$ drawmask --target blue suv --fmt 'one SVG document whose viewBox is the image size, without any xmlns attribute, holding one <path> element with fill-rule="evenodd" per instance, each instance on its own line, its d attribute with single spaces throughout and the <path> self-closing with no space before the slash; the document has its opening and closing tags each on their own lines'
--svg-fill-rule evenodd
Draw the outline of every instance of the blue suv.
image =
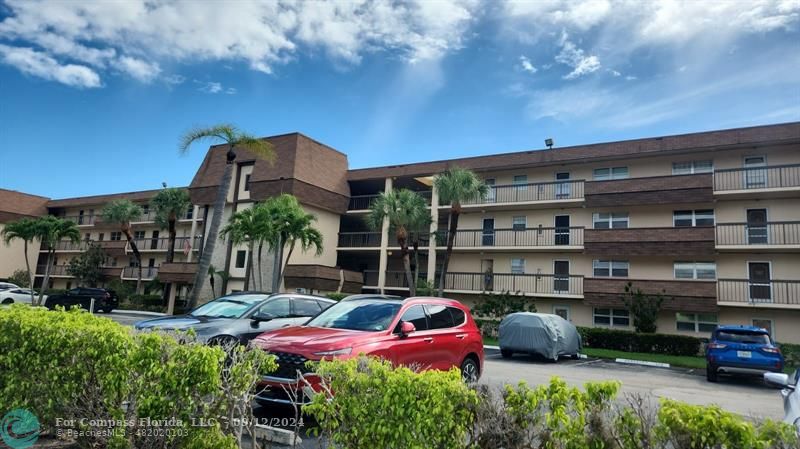
<svg viewBox="0 0 800 449">
<path fill-rule="evenodd" d="M 778 347 L 774 345 L 767 330 L 752 326 L 720 326 L 714 331 L 706 348 L 707 372 L 707 381 L 716 382 L 720 373 L 727 374 L 747 374 L 763 376 L 765 372 L 782 372 L 784 365 L 784 359 Z"/>
</svg>

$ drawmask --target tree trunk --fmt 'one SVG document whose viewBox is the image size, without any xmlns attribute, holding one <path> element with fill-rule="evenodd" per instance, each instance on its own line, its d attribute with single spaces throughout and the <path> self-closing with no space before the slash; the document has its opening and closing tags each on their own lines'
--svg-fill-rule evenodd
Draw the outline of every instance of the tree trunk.
<svg viewBox="0 0 800 449">
<path fill-rule="evenodd" d="M 253 268 L 253 263 L 252 261 L 254 252 L 253 243 L 248 241 L 248 248 L 247 263 L 245 269 L 244 291 L 250 291 L 250 282 L 251 280 L 255 283 L 254 275 L 252 274 Z"/>
<path fill-rule="evenodd" d="M 49 281 L 50 280 L 51 266 L 53 264 L 53 260 L 55 252 L 52 248 L 56 245 L 50 245 L 50 249 L 48 251 L 45 273 L 43 280 L 42 286 L 40 290 L 38 301 L 35 305 L 42 305 L 44 292 L 47 290 Z"/>
<path fill-rule="evenodd" d="M 214 275 L 213 273 L 209 275 L 209 282 L 212 292 L 212 296 L 216 296 L 215 293 L 215 284 Z"/>
<path fill-rule="evenodd" d="M 283 236 L 279 236 L 278 244 L 275 249 L 273 273 L 272 286 L 272 293 L 277 293 L 279 289 L 280 283 L 282 259 L 283 247 L 284 245 Z"/>
<path fill-rule="evenodd" d="M 233 161 L 229 161 L 226 165 L 222 180 L 217 192 L 217 196 L 213 205 L 214 209 L 208 234 L 198 265 L 188 303 L 190 310 L 196 306 L 207 274 L 212 261 L 213 253 L 215 249 L 216 243 L 219 238 L 219 231 L 221 224 L 226 203 L 227 195 L 231 183 L 233 171 Z"/>
<path fill-rule="evenodd" d="M 263 241 L 260 241 L 258 248 L 258 259 L 257 257 L 258 265 L 258 290 L 264 292 L 263 285 L 263 280 L 262 259 Z"/>
<path fill-rule="evenodd" d="M 169 233 L 168 248 L 165 263 L 171 263 L 174 261 L 174 257 L 176 238 L 176 232 L 175 225 L 177 217 L 173 218 L 171 213 L 168 222 L 168 235 Z M 164 283 L 162 300 L 167 303 L 167 314 L 172 315 L 174 311 L 175 298 L 171 297 L 172 283 Z"/>
<path fill-rule="evenodd" d="M 29 281 L 29 286 L 31 297 L 31 304 L 35 305 L 34 294 L 34 275 L 31 270 L 29 261 L 28 250 L 28 240 L 24 240 L 24 247 L 26 267 L 28 275 Z"/>
<path fill-rule="evenodd" d="M 295 241 L 293 241 L 290 245 L 288 254 L 281 270 L 278 285 L 281 285 L 285 272 L 285 270 L 288 265 L 289 260 L 292 254 L 295 247 Z"/>
<path fill-rule="evenodd" d="M 138 265 L 137 276 L 136 293 L 141 294 L 142 272 L 141 255 L 130 230 L 130 224 L 121 226 L 121 231 L 125 234 L 127 241 L 131 248 L 133 252 Z"/>
<path fill-rule="evenodd" d="M 449 260 L 453 248 L 457 230 L 460 211 L 460 205 L 453 204 L 451 208 L 449 219 L 449 225 L 446 250 L 444 255 L 442 269 L 439 282 L 438 296 L 443 298 L 443 292 L 445 285 L 445 281 L 449 266 Z"/>
<path fill-rule="evenodd" d="M 415 265 L 414 276 L 414 285 L 416 286 L 419 279 L 419 235 L 417 232 L 413 240 L 412 244 L 414 255 Z"/>
<path fill-rule="evenodd" d="M 399 246 L 400 246 L 404 269 L 409 289 L 410 296 L 416 296 L 416 286 L 413 282 L 413 278 L 410 266 L 410 256 L 408 248 L 407 239 L 405 235 L 401 236 L 401 233 L 398 232 L 397 238 Z"/>
</svg>

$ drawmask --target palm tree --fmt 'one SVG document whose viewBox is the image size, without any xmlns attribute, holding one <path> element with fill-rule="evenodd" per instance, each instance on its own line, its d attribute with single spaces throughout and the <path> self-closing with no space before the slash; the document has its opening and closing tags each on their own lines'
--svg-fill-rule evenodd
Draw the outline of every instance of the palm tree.
<svg viewBox="0 0 800 449">
<path fill-rule="evenodd" d="M 426 200 L 418 194 L 407 189 L 399 189 L 381 193 L 375 201 L 371 204 L 370 211 L 366 218 L 367 224 L 374 230 L 382 230 L 384 218 L 388 220 L 390 230 L 395 232 L 396 239 L 401 249 L 405 274 L 411 296 L 416 295 L 416 285 L 410 267 L 410 258 L 408 246 L 409 229 L 417 225 L 420 215 L 427 213 Z"/>
<path fill-rule="evenodd" d="M 235 126 L 225 124 L 190 130 L 181 138 L 180 151 L 184 154 L 194 142 L 211 139 L 223 142 L 228 148 L 226 156 L 226 165 L 213 207 L 213 212 L 206 243 L 200 258 L 188 304 L 189 308 L 193 308 L 197 303 L 216 245 L 222 220 L 227 195 L 232 179 L 234 163 L 237 157 L 236 149 L 245 149 L 264 159 L 271 161 L 276 157 L 271 144 L 264 140 L 258 139 L 240 131 Z"/>
<path fill-rule="evenodd" d="M 49 284 L 50 276 L 55 257 L 55 249 L 58 242 L 65 239 L 76 244 L 81 238 L 80 231 L 75 222 L 48 215 L 40 218 L 36 220 L 36 230 L 37 238 L 48 248 L 47 253 L 47 258 L 44 277 L 36 306 L 42 303 L 44 293 Z"/>
<path fill-rule="evenodd" d="M 136 293 L 141 293 L 142 275 L 142 265 L 140 252 L 131 231 L 131 222 L 140 218 L 143 213 L 142 207 L 126 199 L 121 199 L 110 202 L 102 209 L 101 213 L 102 221 L 109 224 L 115 224 L 119 226 L 134 254 L 137 264 L 138 271 L 137 276 Z"/>
<path fill-rule="evenodd" d="M 27 218 L 23 218 L 17 221 L 7 223 L 1 232 L 6 245 L 10 245 L 11 241 L 18 239 L 23 241 L 23 247 L 31 294 L 31 303 L 35 304 L 33 287 L 34 283 L 34 273 L 31 269 L 29 261 L 28 244 L 33 241 L 38 237 L 37 230 L 38 224 L 36 219 Z"/>
<path fill-rule="evenodd" d="M 188 192 L 184 189 L 176 188 L 165 188 L 157 193 L 151 200 L 150 204 L 151 210 L 155 211 L 155 223 L 162 229 L 167 229 L 169 237 L 167 253 L 165 263 L 171 263 L 174 261 L 174 257 L 176 236 L 176 223 L 181 217 L 185 215 L 191 204 Z M 168 303 L 167 314 L 172 314 L 174 309 L 174 297 L 170 300 L 172 283 L 166 283 L 163 292 L 164 300 L 170 301 Z"/>
<path fill-rule="evenodd" d="M 253 273 L 254 267 L 252 262 L 255 242 L 259 239 L 258 233 L 261 226 L 258 220 L 258 205 L 254 205 L 253 207 L 234 213 L 231 217 L 228 224 L 220 230 L 220 238 L 224 239 L 229 238 L 232 244 L 237 245 L 247 245 L 248 259 L 245 271 L 244 289 L 249 291 L 251 278 L 255 284 L 255 277 Z"/>
<path fill-rule="evenodd" d="M 450 204 L 449 221 L 449 226 L 447 238 L 447 245 L 443 260 L 441 276 L 439 282 L 438 296 L 442 297 L 444 288 L 446 275 L 458 226 L 459 216 L 462 210 L 461 202 L 472 200 L 483 199 L 489 194 L 489 186 L 471 170 L 454 167 L 434 177 L 434 188 L 437 190 L 440 204 Z"/>
<path fill-rule="evenodd" d="M 272 288 L 273 292 L 278 291 L 283 280 L 286 268 L 295 248 L 299 244 L 302 251 L 305 252 L 314 247 L 316 256 L 323 253 L 323 237 L 320 231 L 313 227 L 316 217 L 312 214 L 306 213 L 295 196 L 288 194 L 283 194 L 276 197 L 271 198 L 262 205 L 264 213 L 270 225 L 265 226 L 261 229 L 262 235 L 275 254 L 275 265 Z M 289 250 L 284 262 L 283 258 L 283 250 L 288 244 Z"/>
</svg>

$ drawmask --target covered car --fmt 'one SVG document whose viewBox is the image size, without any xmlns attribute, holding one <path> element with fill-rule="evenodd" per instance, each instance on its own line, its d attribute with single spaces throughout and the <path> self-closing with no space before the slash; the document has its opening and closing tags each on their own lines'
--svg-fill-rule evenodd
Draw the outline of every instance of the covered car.
<svg viewBox="0 0 800 449">
<path fill-rule="evenodd" d="M 571 356 L 577 358 L 582 347 L 580 335 L 574 325 L 558 315 L 526 312 L 508 314 L 501 322 L 499 328 L 499 345 L 502 356 L 506 358 L 510 357 L 515 353 L 523 353 L 539 355 L 547 359 L 556 361 L 560 356 Z"/>
</svg>

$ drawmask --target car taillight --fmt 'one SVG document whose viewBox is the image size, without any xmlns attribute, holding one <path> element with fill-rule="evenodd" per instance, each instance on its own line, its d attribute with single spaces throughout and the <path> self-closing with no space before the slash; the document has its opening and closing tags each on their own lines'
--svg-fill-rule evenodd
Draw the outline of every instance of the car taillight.
<svg viewBox="0 0 800 449">
<path fill-rule="evenodd" d="M 723 349 L 727 347 L 727 345 L 719 343 L 709 343 L 708 345 L 708 349 Z"/>
<path fill-rule="evenodd" d="M 764 347 L 761 349 L 765 352 L 775 354 L 780 354 L 781 352 L 779 348 L 771 347 Z"/>
</svg>

